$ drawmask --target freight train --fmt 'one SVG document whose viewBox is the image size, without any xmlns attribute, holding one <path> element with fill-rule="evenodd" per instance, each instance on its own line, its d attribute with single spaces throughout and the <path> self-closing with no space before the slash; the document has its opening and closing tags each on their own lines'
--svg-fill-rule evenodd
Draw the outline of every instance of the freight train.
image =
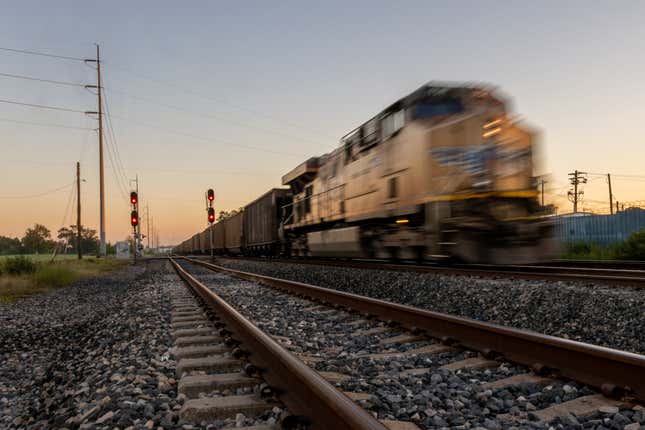
<svg viewBox="0 0 645 430">
<path fill-rule="evenodd" d="M 340 139 L 340 145 L 330 153 L 308 159 L 282 177 L 282 184 L 289 188 L 275 188 L 244 207 L 242 211 L 212 226 L 214 252 L 227 254 L 374 258 L 460 261 L 476 263 L 528 263 L 548 259 L 556 250 L 553 222 L 542 215 L 534 172 L 533 151 L 537 132 L 513 121 L 507 109 L 509 102 L 495 90 L 484 86 L 452 85 L 430 83 L 400 99 Z M 206 229 L 180 244 L 174 251 L 185 254 L 210 252 L 210 230 Z"/>
</svg>

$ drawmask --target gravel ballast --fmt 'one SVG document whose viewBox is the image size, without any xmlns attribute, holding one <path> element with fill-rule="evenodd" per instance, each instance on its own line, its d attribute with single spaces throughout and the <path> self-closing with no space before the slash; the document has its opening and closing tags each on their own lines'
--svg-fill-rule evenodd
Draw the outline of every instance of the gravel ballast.
<svg viewBox="0 0 645 430">
<path fill-rule="evenodd" d="M 167 353 L 171 343 L 169 329 L 169 299 L 166 293 L 168 286 L 179 281 L 175 274 L 168 271 L 163 261 L 128 267 L 99 278 L 84 280 L 50 294 L 35 296 L 0 306 L 0 428 L 7 429 L 114 429 L 174 428 L 181 424 L 173 414 L 181 406 L 176 395 L 175 364 Z"/>
<path fill-rule="evenodd" d="M 466 276 L 350 268 L 291 263 L 254 261 L 219 258 L 216 263 L 231 268 L 291 280 L 391 301 L 436 311 L 533 331 L 602 346 L 643 354 L 645 349 L 645 290 L 633 287 L 595 285 L 582 282 L 505 279 L 490 279 Z"/>
<path fill-rule="evenodd" d="M 548 423 L 537 421 L 532 412 L 543 408 L 594 393 L 591 389 L 572 381 L 554 380 L 547 385 L 529 384 L 490 389 L 483 388 L 481 384 L 528 372 L 526 368 L 503 362 L 487 369 L 465 369 L 454 371 L 440 368 L 444 365 L 477 356 L 474 352 L 457 349 L 440 353 L 400 355 L 395 358 L 378 359 L 365 355 L 375 353 L 394 352 L 438 344 L 436 339 L 422 338 L 404 343 L 383 345 L 378 341 L 407 333 L 406 331 L 386 326 L 381 322 L 320 305 L 314 302 L 249 282 L 238 280 L 189 263 L 180 263 L 202 282 L 248 317 L 262 330 L 274 336 L 279 343 L 305 360 L 314 360 L 309 364 L 318 371 L 344 375 L 344 379 L 332 381 L 340 390 L 360 394 L 368 397 L 357 401 L 378 418 L 413 422 L 423 429 L 506 429 L 577 429 L 581 428 L 622 430 L 625 425 L 640 426 L 642 409 L 621 408 L 612 413 L 596 413 L 589 417 L 577 417 L 571 414 Z M 515 417 L 516 421 L 500 418 L 500 413 Z"/>
</svg>

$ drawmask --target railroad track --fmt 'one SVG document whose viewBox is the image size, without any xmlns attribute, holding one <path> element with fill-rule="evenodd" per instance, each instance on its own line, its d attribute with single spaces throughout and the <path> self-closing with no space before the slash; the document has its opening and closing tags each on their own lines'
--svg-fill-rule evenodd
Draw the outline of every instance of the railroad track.
<svg viewBox="0 0 645 430">
<path fill-rule="evenodd" d="M 584 415 L 603 420 L 616 416 L 640 414 L 639 405 L 632 409 L 633 403 L 645 400 L 645 357 L 638 355 L 479 322 L 303 284 L 224 268 L 194 259 L 185 259 L 186 263 L 172 262 L 178 273 L 218 316 L 217 324 L 227 326 L 221 334 L 232 337 L 228 344 L 242 343 L 238 348 L 255 369 L 263 369 L 260 375 L 274 390 L 275 397 L 285 404 L 292 415 L 310 423 L 310 428 L 422 428 L 458 425 L 463 418 L 489 428 L 529 419 L 542 423 L 561 419 L 575 427 Z M 248 321 L 225 301 L 246 312 L 273 340 Z M 404 420 L 379 422 L 364 409 L 379 413 L 377 417 Z M 517 397 L 500 400 L 499 393 L 525 393 Z M 230 283 L 229 275 L 254 283 Z M 323 347 L 317 339 L 322 336 L 332 341 Z M 460 395 L 454 395 L 453 385 L 461 385 Z M 454 399 L 440 399 L 448 391 Z M 563 392 L 562 397 L 550 396 L 551 392 Z M 423 410 L 417 403 L 434 405 Z M 412 392 L 412 400 L 400 395 Z M 285 353 L 280 343 L 294 354 Z M 474 413 L 460 413 L 466 407 Z M 383 394 L 393 387 L 395 393 Z M 310 364 L 316 372 L 302 363 Z"/>
<path fill-rule="evenodd" d="M 354 259 L 295 259 L 227 256 L 227 258 L 255 261 L 272 261 L 284 263 L 357 268 L 371 270 L 409 271 L 421 273 L 436 273 L 450 275 L 459 275 L 500 278 L 534 279 L 560 281 L 576 281 L 600 284 L 621 285 L 639 287 L 645 287 L 645 269 L 641 270 L 637 269 L 590 267 L 574 267 L 572 262 L 561 265 L 501 265 L 467 264 L 440 265 L 431 263 L 425 264 L 419 264 L 406 262 L 396 263 L 384 260 Z"/>
</svg>

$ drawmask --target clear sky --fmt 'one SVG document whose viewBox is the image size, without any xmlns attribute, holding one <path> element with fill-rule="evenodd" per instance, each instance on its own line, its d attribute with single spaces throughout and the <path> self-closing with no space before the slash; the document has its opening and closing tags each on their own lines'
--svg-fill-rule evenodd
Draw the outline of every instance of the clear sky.
<svg viewBox="0 0 645 430">
<path fill-rule="evenodd" d="M 513 98 L 513 109 L 541 132 L 542 173 L 551 173 L 548 197 L 566 209 L 567 173 L 575 169 L 619 175 L 645 175 L 642 122 L 645 118 L 645 2 L 525 1 L 433 2 L 429 1 L 221 2 L 133 1 L 91 2 L 69 1 L 19 1 L 6 8 L 0 19 L 0 47 L 31 50 L 82 58 L 95 56 L 94 42 L 100 43 L 107 100 L 124 174 L 122 189 L 138 173 L 142 203 L 148 204 L 163 243 L 173 244 L 206 225 L 202 194 L 211 185 L 216 191 L 216 209 L 236 209 L 280 182 L 280 176 L 306 158 L 333 149 L 341 136 L 398 98 L 430 80 L 491 82 Z M 77 159 L 82 162 L 84 224 L 98 229 L 98 151 L 94 120 L 78 112 L 50 111 L 0 102 L 0 234 L 15 236 L 37 221 L 54 231 L 72 220 L 71 206 L 65 219 L 70 187 L 37 197 L 23 198 L 71 184 Z M 96 110 L 96 97 L 84 88 L 0 76 L 0 99 L 84 110 Z M 75 83 L 95 84 L 95 71 L 79 61 L 24 55 L 0 50 L 0 72 Z M 106 158 L 107 196 L 107 236 L 109 241 L 122 240 L 130 232 L 128 200 L 119 189 L 116 171 Z M 644 200 L 645 177 L 617 177 L 611 182 L 620 201 Z M 607 196 L 605 180 L 597 175 L 585 187 L 588 208 L 600 208 Z M 15 123 L 6 120 L 65 125 L 82 129 L 57 128 Z"/>
</svg>

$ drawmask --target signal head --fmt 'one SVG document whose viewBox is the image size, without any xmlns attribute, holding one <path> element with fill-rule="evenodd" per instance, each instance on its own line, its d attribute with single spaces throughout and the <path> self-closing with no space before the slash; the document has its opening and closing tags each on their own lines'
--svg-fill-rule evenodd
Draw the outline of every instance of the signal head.
<svg viewBox="0 0 645 430">
<path fill-rule="evenodd" d="M 208 200 L 212 202 L 214 199 L 214 190 L 212 189 L 208 189 L 207 194 L 207 196 Z"/>
<path fill-rule="evenodd" d="M 135 227 L 138 225 L 139 221 L 138 213 L 136 210 L 131 212 L 131 224 L 134 228 Z"/>
<path fill-rule="evenodd" d="M 130 200 L 131 204 L 136 205 L 138 202 L 138 197 L 137 193 L 133 191 L 133 192 L 130 193 Z"/>
<path fill-rule="evenodd" d="M 213 223 L 215 220 L 215 212 L 213 208 L 209 208 L 208 211 L 208 221 L 209 223 Z"/>
</svg>

